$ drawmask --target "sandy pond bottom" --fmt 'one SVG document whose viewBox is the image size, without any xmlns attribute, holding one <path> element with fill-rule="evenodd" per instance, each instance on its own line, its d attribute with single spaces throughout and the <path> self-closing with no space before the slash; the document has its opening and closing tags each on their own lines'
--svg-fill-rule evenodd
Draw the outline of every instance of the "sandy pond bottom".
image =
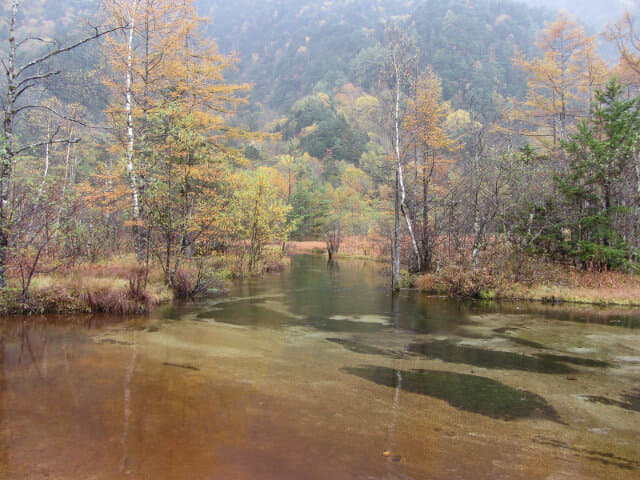
<svg viewBox="0 0 640 480">
<path fill-rule="evenodd" d="M 228 298 L 165 310 L 152 317 L 121 322 L 105 317 L 5 319 L 2 323 L 0 386 L 0 478 L 15 479 L 508 479 L 640 479 L 640 330 L 616 325 L 635 325 L 634 312 L 620 312 L 612 317 L 593 311 L 529 311 L 519 308 L 465 306 L 406 293 L 392 300 L 373 265 L 343 261 L 337 271 L 307 257 L 296 260 L 290 272 L 237 286 Z"/>
</svg>

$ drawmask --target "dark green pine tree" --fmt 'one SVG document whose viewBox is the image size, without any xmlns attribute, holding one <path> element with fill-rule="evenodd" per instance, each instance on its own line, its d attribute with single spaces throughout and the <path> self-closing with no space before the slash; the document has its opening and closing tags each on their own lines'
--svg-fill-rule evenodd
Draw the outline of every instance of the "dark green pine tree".
<svg viewBox="0 0 640 480">
<path fill-rule="evenodd" d="M 288 215 L 288 221 L 294 226 L 294 230 L 291 235 L 294 240 L 305 240 L 321 238 L 322 234 L 322 228 L 329 209 L 329 205 L 325 187 L 319 183 L 317 179 L 307 177 L 300 179 L 295 191 L 290 200 L 291 209 Z"/>
<path fill-rule="evenodd" d="M 619 269 L 628 267 L 633 249 L 624 230 L 625 218 L 632 213 L 632 205 L 638 202 L 637 195 L 630 195 L 630 188 L 624 188 L 634 171 L 634 156 L 640 140 L 640 104 L 638 98 L 624 99 L 623 94 L 624 88 L 612 79 L 602 91 L 597 91 L 591 111 L 591 119 L 579 122 L 577 132 L 563 145 L 569 157 L 568 173 L 558 179 L 558 185 L 568 204 L 569 230 L 564 232 L 564 251 L 585 267 L 600 269 Z"/>
</svg>

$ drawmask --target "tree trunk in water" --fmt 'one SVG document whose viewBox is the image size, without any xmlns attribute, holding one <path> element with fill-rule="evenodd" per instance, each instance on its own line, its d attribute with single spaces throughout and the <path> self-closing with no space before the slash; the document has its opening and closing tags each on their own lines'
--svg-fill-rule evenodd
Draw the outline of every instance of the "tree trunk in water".
<svg viewBox="0 0 640 480">
<path fill-rule="evenodd" d="M 391 249 L 392 257 L 392 290 L 397 291 L 399 288 L 400 262 L 399 230 L 399 223 L 400 205 L 398 181 L 398 176 L 396 170 L 394 205 L 394 227 L 392 233 Z"/>
<path fill-rule="evenodd" d="M 341 232 L 339 227 L 335 227 L 334 229 L 327 234 L 325 232 L 325 240 L 327 247 L 328 256 L 330 261 L 333 259 L 334 255 L 338 253 L 339 251 L 341 240 Z"/>
<path fill-rule="evenodd" d="M 400 148 L 400 82 L 400 75 L 398 63 L 394 53 L 393 60 L 393 64 L 396 88 L 395 95 L 394 124 L 395 136 L 394 140 L 396 167 L 396 197 L 397 207 L 395 210 L 396 219 L 401 212 L 406 222 L 411 240 L 413 252 L 417 263 L 418 271 L 421 267 L 420 255 L 410 215 L 406 203 L 406 190 L 404 180 L 402 165 L 402 158 Z M 397 270 L 399 276 L 399 233 L 398 228 L 395 228 L 397 237 L 396 252 L 398 265 Z M 397 277 L 395 283 L 392 278 L 393 289 L 397 290 Z"/>
</svg>

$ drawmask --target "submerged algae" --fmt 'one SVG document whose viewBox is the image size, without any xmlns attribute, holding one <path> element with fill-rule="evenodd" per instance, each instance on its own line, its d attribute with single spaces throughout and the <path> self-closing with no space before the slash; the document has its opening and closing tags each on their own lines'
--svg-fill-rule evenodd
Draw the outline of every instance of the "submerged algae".
<svg viewBox="0 0 640 480">
<path fill-rule="evenodd" d="M 378 384 L 440 399 L 459 409 L 503 420 L 513 420 L 523 418 L 541 418 L 561 422 L 557 413 L 542 397 L 530 392 L 513 388 L 491 379 L 483 377 L 444 371 L 422 370 L 403 371 L 385 367 L 369 366 L 344 368 L 343 372 L 360 377 Z"/>
<path fill-rule="evenodd" d="M 448 342 L 429 342 L 410 345 L 409 351 L 434 359 L 438 359 L 448 362 L 465 364 L 492 369 L 522 370 L 540 373 L 560 374 L 575 373 L 574 369 L 566 365 L 547 358 L 541 358 L 509 352 L 488 350 L 476 347 L 456 345 Z"/>
</svg>

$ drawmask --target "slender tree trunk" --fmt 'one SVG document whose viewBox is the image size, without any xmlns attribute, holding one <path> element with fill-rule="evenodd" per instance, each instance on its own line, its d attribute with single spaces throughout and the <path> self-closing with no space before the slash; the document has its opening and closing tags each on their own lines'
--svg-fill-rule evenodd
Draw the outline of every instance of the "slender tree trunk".
<svg viewBox="0 0 640 480">
<path fill-rule="evenodd" d="M 395 72 L 396 93 L 394 123 L 395 132 L 394 143 L 396 159 L 396 167 L 394 189 L 394 225 L 392 235 L 392 244 L 391 248 L 392 258 L 392 290 L 399 290 L 400 261 L 400 250 L 399 239 L 400 235 L 399 228 L 399 220 L 401 199 L 400 194 L 400 150 L 399 141 L 400 137 L 399 130 L 399 114 L 400 92 L 400 82 L 397 62 L 394 55 L 393 60 Z"/>
<path fill-rule="evenodd" d="M 421 241 L 422 245 L 422 271 L 428 271 L 431 267 L 431 260 L 432 256 L 430 235 L 428 217 L 429 212 L 428 197 L 429 181 L 427 180 L 426 165 L 423 168 L 423 192 L 422 227 L 422 237 Z"/>
<path fill-rule="evenodd" d="M 36 203 L 37 206 L 44 191 L 48 174 L 50 162 L 50 148 L 51 144 L 47 143 L 45 146 L 45 158 L 43 176 L 42 181 L 38 192 Z M 47 126 L 47 138 L 51 138 L 50 127 L 50 123 Z"/>
<path fill-rule="evenodd" d="M 474 238 L 472 246 L 472 270 L 476 271 L 481 244 L 482 226 L 480 222 L 480 207 L 479 203 L 480 187 L 480 180 L 477 176 L 479 169 L 480 159 L 477 154 L 473 157 L 472 164 L 472 172 L 471 187 L 473 194 L 473 218 L 472 216 Z"/>
<path fill-rule="evenodd" d="M 632 260 L 640 245 L 640 241 L 639 236 L 640 227 L 638 223 L 640 219 L 640 156 L 634 147 L 634 152 L 633 154 L 635 166 L 636 178 L 636 197 L 635 202 L 636 206 L 635 211 L 635 218 L 634 239 L 633 246 L 635 247 L 632 251 L 631 256 Z"/>
<path fill-rule="evenodd" d="M 420 255 L 410 215 L 406 203 L 406 189 L 404 179 L 402 164 L 402 157 L 400 147 L 400 95 L 401 91 L 399 65 L 394 54 L 393 64 L 395 79 L 395 98 L 394 121 L 394 140 L 396 167 L 396 198 L 398 206 L 395 212 L 396 216 L 401 212 L 405 220 L 411 240 L 413 252 L 417 263 L 418 271 L 421 267 Z M 392 279 L 393 289 L 397 289 L 397 282 Z M 399 247 L 396 251 L 398 266 L 399 264 Z M 399 242 L 399 231 L 397 234 Z M 399 265 L 398 267 L 398 275 L 399 273 Z"/>
<path fill-rule="evenodd" d="M 394 200 L 394 225 L 392 233 L 391 251 L 392 255 L 392 290 L 397 291 L 399 288 L 400 264 L 400 255 L 399 234 L 400 224 L 399 220 L 400 216 L 400 204 L 399 185 L 397 170 L 395 177 Z"/>
<path fill-rule="evenodd" d="M 4 290 L 7 286 L 6 270 L 9 258 L 9 239 L 10 235 L 9 214 L 9 194 L 13 163 L 13 125 L 15 114 L 16 88 L 16 65 L 15 61 L 16 53 L 15 28 L 19 4 L 19 0 L 13 0 L 9 25 L 9 53 L 5 70 L 7 81 L 6 101 L 1 142 L 2 162 L 0 176 L 0 289 Z"/>
<path fill-rule="evenodd" d="M 472 250 L 472 270 L 475 271 L 477 267 L 479 252 L 480 252 L 482 232 L 482 227 L 479 220 L 479 212 L 477 206 L 474 210 L 474 218 L 473 222 L 474 240 Z"/>
<path fill-rule="evenodd" d="M 144 260 L 144 247 L 143 240 L 144 230 L 141 224 L 140 205 L 138 181 L 138 177 L 134 162 L 135 133 L 133 126 L 133 44 L 135 25 L 135 17 L 138 1 L 133 0 L 129 16 L 128 36 L 127 45 L 127 65 L 125 78 L 126 86 L 126 101 L 125 106 L 127 126 L 127 169 L 130 181 L 130 187 L 131 191 L 133 226 L 132 231 L 134 239 L 134 247 L 136 256 L 139 261 Z"/>
<path fill-rule="evenodd" d="M 67 145 L 67 150 L 65 160 L 65 174 L 64 183 L 61 195 L 56 221 L 54 227 L 53 237 L 54 246 L 56 241 L 61 221 L 62 215 L 66 201 L 67 190 L 72 180 L 73 170 L 71 163 L 71 159 L 73 127 L 69 126 L 69 142 Z"/>
</svg>

